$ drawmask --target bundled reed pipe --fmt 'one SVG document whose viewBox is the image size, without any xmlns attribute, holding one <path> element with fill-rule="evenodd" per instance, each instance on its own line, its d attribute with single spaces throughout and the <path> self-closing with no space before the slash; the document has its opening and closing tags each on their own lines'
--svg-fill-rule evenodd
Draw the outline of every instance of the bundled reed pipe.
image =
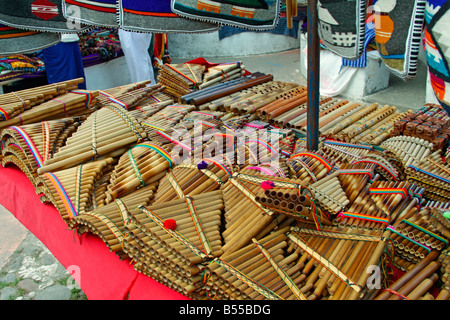
<svg viewBox="0 0 450 320">
<path fill-rule="evenodd" d="M 151 184 L 132 193 L 120 198 L 109 204 L 100 207 L 91 211 L 87 211 L 75 217 L 68 222 L 69 228 L 75 230 L 80 234 L 89 232 L 98 236 L 104 241 L 109 250 L 116 253 L 120 257 L 128 256 L 123 251 L 123 242 L 126 237 L 125 226 L 130 224 L 130 213 L 128 208 L 134 208 L 140 205 L 148 205 L 152 200 L 156 189 L 155 184 Z"/>
<path fill-rule="evenodd" d="M 244 74 L 245 66 L 240 62 L 235 62 L 233 63 L 224 63 L 208 68 L 203 75 L 202 83 L 199 85 L 199 89 L 203 89 L 211 86 L 219 82 L 223 82 L 239 78 Z"/>
<path fill-rule="evenodd" d="M 242 77 L 247 79 L 247 81 L 234 85 L 229 86 L 225 88 L 217 90 L 212 93 L 205 94 L 205 95 L 192 98 L 191 102 L 196 105 L 204 104 L 205 102 L 214 100 L 215 99 L 226 96 L 235 92 L 241 91 L 241 90 L 249 88 L 262 83 L 268 82 L 273 80 L 273 75 L 257 74 L 253 74 L 248 77 Z"/>
<path fill-rule="evenodd" d="M 44 166 L 38 169 L 39 174 L 51 171 L 68 168 L 92 159 L 114 155 L 114 151 L 120 155 L 124 152 L 121 149 L 144 140 L 146 135 L 139 122 L 135 119 L 125 110 L 111 106 L 107 106 L 93 113 L 85 121 L 72 136 L 67 139 L 66 145 L 60 148 L 53 158 L 44 162 Z"/>
<path fill-rule="evenodd" d="M 186 196 L 192 196 L 200 194 L 204 192 L 208 192 L 220 189 L 227 181 L 230 177 L 230 171 L 224 165 L 217 161 L 212 159 L 203 159 L 198 165 L 188 164 L 182 164 L 178 165 L 170 172 L 163 177 L 160 181 L 160 186 L 157 191 L 155 197 L 155 203 L 162 203 Z"/>
<path fill-rule="evenodd" d="M 12 162 L 16 163 L 21 163 L 19 166 L 26 174 L 35 187 L 39 186 L 40 180 L 37 174 L 37 169 L 42 166 L 44 161 L 52 157 L 69 136 L 83 120 L 83 118 L 66 118 L 59 120 L 46 121 L 39 123 L 10 127 L 2 131 L 0 135 L 0 139 L 3 143 L 2 153 L 3 157 L 2 161 L 3 167 Z"/>
<path fill-rule="evenodd" d="M 143 242 L 149 245 L 148 250 L 141 250 L 144 259 L 150 259 L 154 258 L 155 264 L 147 264 L 147 269 L 142 271 L 151 276 L 161 275 L 162 271 L 156 267 L 159 261 L 168 263 L 165 258 L 178 260 L 179 271 L 175 268 L 171 268 L 180 279 L 183 273 L 192 280 L 191 284 L 183 281 L 179 284 L 187 291 L 182 291 L 183 295 L 200 289 L 200 270 L 198 265 L 222 254 L 222 242 L 220 236 L 221 212 L 223 205 L 221 192 L 214 191 L 191 197 L 188 197 L 167 203 L 156 204 L 149 206 L 140 206 L 137 210 L 131 211 L 131 223 L 128 228 L 127 232 L 133 231 L 134 237 L 141 233 Z M 188 285 L 193 285 L 194 289 L 189 292 Z M 168 221 L 172 222 L 170 227 Z M 145 235 L 149 237 L 145 240 Z"/>
<path fill-rule="evenodd" d="M 61 119 L 59 118 L 87 115 L 93 112 L 93 110 L 89 108 L 95 103 L 95 97 L 97 97 L 99 93 L 97 91 L 73 90 L 36 106 L 19 114 L 15 117 L 5 121 L 0 122 L 0 130 L 12 126 L 34 123 L 46 120 Z"/>
<path fill-rule="evenodd" d="M 0 95 L 0 121 L 6 121 L 19 115 L 25 111 L 37 105 L 62 95 L 71 90 L 74 90 L 78 88 L 78 84 L 84 82 L 83 78 L 75 79 L 51 84 L 4 94 Z"/>
<path fill-rule="evenodd" d="M 120 197 L 132 192 L 138 188 L 144 187 L 148 184 L 158 181 L 165 175 L 167 170 L 173 167 L 174 163 L 172 158 L 168 151 L 161 147 L 151 143 L 143 142 L 132 147 L 121 156 L 111 175 L 110 182 L 107 188 L 106 195 L 106 203 L 109 203 Z"/>
<path fill-rule="evenodd" d="M 45 173 L 40 176 L 46 188 L 43 190 L 49 198 L 60 214 L 64 221 L 68 221 L 80 214 L 86 212 L 90 205 L 91 194 L 96 180 L 100 178 L 103 174 L 104 169 L 114 161 L 111 157 L 106 159 L 79 165 L 75 167 L 63 170 Z"/>
</svg>

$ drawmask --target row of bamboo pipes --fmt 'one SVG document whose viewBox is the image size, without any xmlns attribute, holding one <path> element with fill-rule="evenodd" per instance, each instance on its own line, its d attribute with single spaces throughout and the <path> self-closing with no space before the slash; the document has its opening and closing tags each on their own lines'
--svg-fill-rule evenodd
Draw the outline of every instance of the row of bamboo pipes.
<svg viewBox="0 0 450 320">
<path fill-rule="evenodd" d="M 26 110 L 28 110 L 35 106 L 64 94 L 68 91 L 78 89 L 78 84 L 84 82 L 83 78 L 70 80 L 23 90 L 13 92 L 0 95 L 0 121 L 5 121 L 21 115 Z"/>
</svg>

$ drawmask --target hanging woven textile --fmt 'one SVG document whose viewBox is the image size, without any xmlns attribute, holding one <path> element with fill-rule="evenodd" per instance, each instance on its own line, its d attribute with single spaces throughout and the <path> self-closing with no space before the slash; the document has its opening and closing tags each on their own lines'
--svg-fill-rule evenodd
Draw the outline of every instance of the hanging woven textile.
<svg viewBox="0 0 450 320">
<path fill-rule="evenodd" d="M 216 24 L 182 18 L 171 11 L 170 4 L 170 0 L 155 0 L 151 1 L 145 0 L 119 0 L 118 8 L 119 14 L 119 26 L 123 29 L 129 31 L 154 32 L 157 33 L 168 33 L 172 32 L 179 33 L 188 33 L 211 32 L 218 30 L 219 26 Z"/>
<path fill-rule="evenodd" d="M 281 4 L 280 0 L 275 1 L 251 0 L 217 0 L 213 1 L 209 0 L 172 0 L 172 11 L 180 16 L 199 20 L 208 21 L 212 23 L 220 23 L 232 26 L 256 30 L 267 30 L 274 29 L 277 25 L 279 20 Z"/>
</svg>

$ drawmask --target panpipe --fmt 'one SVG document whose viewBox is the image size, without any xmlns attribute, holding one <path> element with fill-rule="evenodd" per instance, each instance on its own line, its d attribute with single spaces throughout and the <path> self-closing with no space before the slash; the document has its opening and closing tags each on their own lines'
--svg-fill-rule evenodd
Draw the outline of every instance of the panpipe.
<svg viewBox="0 0 450 320">
<path fill-rule="evenodd" d="M 227 85 L 222 88 L 216 88 L 211 92 L 202 92 L 208 89 L 198 90 L 196 96 L 190 99 L 190 103 L 197 106 L 205 103 L 231 94 L 260 84 L 268 82 L 273 80 L 273 75 L 269 75 L 258 73 L 254 73 L 250 75 L 242 77 L 243 81 L 236 84 L 232 83 L 225 82 L 223 83 Z M 213 88 L 215 87 L 213 86 L 208 88 Z"/>
<path fill-rule="evenodd" d="M 440 256 L 439 254 L 438 260 L 440 263 L 440 271 L 443 291 L 441 291 L 442 295 L 442 299 L 445 300 L 445 297 L 448 301 L 450 298 L 450 251 L 447 247 L 447 249 L 441 251 Z M 436 300 L 440 300 L 437 297 Z"/>
<path fill-rule="evenodd" d="M 414 182 L 425 189 L 424 196 L 431 200 L 448 202 L 450 198 L 450 168 L 449 164 L 443 161 L 440 155 L 440 151 L 438 150 L 421 159 L 420 162 L 406 166 L 405 171 L 407 180 Z"/>
<path fill-rule="evenodd" d="M 415 214 L 400 220 L 398 220 L 391 226 L 389 228 L 392 233 L 390 237 L 393 240 L 396 251 L 396 253 L 406 260 L 416 263 L 421 259 L 422 259 L 429 253 L 434 250 L 441 251 L 448 246 L 448 239 L 437 230 L 435 226 L 431 221 L 431 217 L 428 210 L 421 210 Z"/>
<path fill-rule="evenodd" d="M 149 96 L 156 93 L 164 90 L 164 87 L 159 84 L 143 87 L 145 85 L 145 81 L 142 85 L 138 85 L 133 90 L 129 90 L 121 89 L 118 93 L 114 90 L 107 91 L 99 90 L 100 96 L 99 94 L 98 100 L 99 106 L 102 107 L 107 105 L 112 104 L 118 107 L 121 107 L 127 110 L 132 110 L 140 103 Z"/>
<path fill-rule="evenodd" d="M 205 70 L 205 66 L 198 64 L 181 63 L 179 64 L 163 64 L 160 69 L 157 77 L 158 83 L 162 84 L 165 88 L 164 92 L 173 97 L 176 101 L 180 102 L 180 98 L 184 95 L 196 90 L 202 82 L 203 74 Z"/>
<path fill-rule="evenodd" d="M 74 118 L 65 118 L 58 120 L 53 120 L 36 123 L 20 126 L 15 126 L 4 129 L 0 134 L 0 139 L 3 143 L 2 154 L 2 165 L 15 164 L 24 172 L 35 187 L 38 194 L 40 193 L 38 187 L 41 181 L 38 176 L 37 171 L 43 164 L 45 160 L 52 158 L 55 153 L 64 145 L 66 140 L 77 128 L 83 121 L 83 117 L 76 117 Z"/>
<path fill-rule="evenodd" d="M 68 221 L 80 214 L 86 212 L 90 206 L 91 196 L 95 181 L 103 175 L 104 170 L 109 170 L 109 166 L 113 161 L 112 157 L 107 159 L 90 162 L 66 169 L 62 170 L 44 173 L 40 176 L 44 185 L 43 191 L 50 201 L 57 209 L 64 221 Z"/>
<path fill-rule="evenodd" d="M 222 63 L 215 66 L 209 67 L 204 73 L 202 78 L 202 82 L 199 86 L 198 85 L 199 89 L 203 89 L 219 82 L 223 82 L 239 78 L 244 74 L 245 66 L 240 62 L 236 62 L 232 63 Z"/>
<path fill-rule="evenodd" d="M 306 284 L 312 285 L 313 293 L 307 298 L 313 300 L 324 298 L 331 300 L 360 300 L 367 292 L 367 282 L 372 266 L 380 264 L 385 247 L 384 237 L 386 233 L 381 230 L 368 230 L 362 233 L 354 234 L 346 229 L 340 229 L 335 227 L 325 226 L 320 230 L 316 230 L 299 226 L 292 226 L 288 236 L 290 243 L 290 247 L 301 249 L 297 264 L 303 264 L 302 272 L 307 278 Z"/>
<path fill-rule="evenodd" d="M 409 113 L 394 123 L 394 129 L 392 133 L 393 136 L 408 136 L 417 137 L 425 140 L 433 144 L 433 150 L 442 149 L 447 145 L 450 132 L 450 117 L 440 105 L 430 104 L 426 104 L 421 108 L 414 112 Z"/>
<path fill-rule="evenodd" d="M 225 230 L 223 234 L 224 241 L 223 252 L 231 252 L 240 248 L 250 243 L 252 238 L 258 239 L 267 234 L 284 223 L 288 223 L 294 220 L 284 214 L 280 215 L 267 208 L 255 199 L 262 190 L 260 179 L 266 180 L 274 177 L 268 175 L 263 171 L 245 168 L 233 174 L 233 178 L 229 179 L 222 189 L 224 194 L 225 214 Z"/>
<path fill-rule="evenodd" d="M 78 84 L 84 82 L 84 78 L 80 78 L 56 83 L 33 88 L 17 91 L 0 95 L 0 121 L 6 121 L 19 115 L 25 111 L 35 106 L 64 94 L 69 91 L 78 89 Z"/>
<path fill-rule="evenodd" d="M 101 157 L 112 157 L 120 155 L 127 150 L 130 145 L 141 142 L 146 138 L 146 134 L 141 125 L 135 118 L 124 109 L 109 105 L 96 111 L 88 117 L 73 135 L 67 139 L 67 143 L 54 154 L 53 158 L 44 161 L 44 165 L 37 170 L 39 174 L 71 167 L 93 159 L 97 159 Z"/>
<path fill-rule="evenodd" d="M 416 264 L 408 270 L 391 285 L 376 296 L 374 300 L 407 300 L 412 298 L 408 298 L 408 295 L 412 293 L 416 289 L 425 281 L 434 275 L 439 268 L 440 262 L 437 260 L 440 252 L 433 250 L 424 257 L 420 262 Z"/>
<path fill-rule="evenodd" d="M 291 176 L 297 177 L 296 179 L 300 180 L 302 185 L 306 186 L 310 184 L 318 181 L 327 175 L 333 168 L 333 163 L 329 163 L 331 162 L 323 156 L 323 152 L 319 150 L 318 152 L 314 152 L 306 151 L 292 154 L 287 160 L 287 164 L 291 172 Z"/>
<path fill-rule="evenodd" d="M 195 107 L 189 105 L 174 104 L 163 107 L 164 108 L 145 119 L 141 121 L 143 127 L 147 133 L 148 136 L 150 137 L 156 133 L 156 131 L 168 131 L 184 118 L 184 116 L 195 109 Z"/>
<path fill-rule="evenodd" d="M 73 230 L 76 230 L 79 235 L 89 232 L 99 237 L 106 245 L 110 251 L 116 253 L 122 261 L 130 257 L 123 250 L 123 242 L 126 237 L 125 226 L 130 223 L 130 215 L 129 208 L 135 208 L 141 205 L 148 206 L 153 199 L 156 188 L 155 183 L 146 185 L 146 186 L 128 195 L 116 199 L 112 202 L 108 204 L 92 210 L 89 210 L 74 217 L 68 222 L 68 227 Z"/>
<path fill-rule="evenodd" d="M 95 110 L 91 108 L 95 103 L 95 98 L 99 95 L 98 91 L 77 90 L 73 90 L 42 103 L 17 115 L 17 116 L 5 121 L 0 122 L 0 130 L 11 126 L 28 124 L 48 120 L 52 120 L 67 117 L 89 115 Z"/>
<path fill-rule="evenodd" d="M 398 155 L 402 159 L 404 167 L 406 167 L 409 165 L 415 165 L 425 158 L 431 153 L 433 148 L 433 144 L 426 141 L 417 137 L 407 136 L 395 136 L 386 140 L 379 145 L 390 152 Z"/>
<path fill-rule="evenodd" d="M 187 196 L 192 196 L 221 189 L 224 186 L 231 175 L 230 169 L 225 166 L 222 162 L 212 159 L 204 159 L 196 165 L 189 163 L 183 163 L 176 166 L 161 179 L 159 187 L 155 195 L 155 204 L 163 203 Z"/>
<path fill-rule="evenodd" d="M 217 190 L 193 196 L 189 196 L 168 202 L 146 206 L 142 205 L 135 209 L 130 211 L 130 223 L 126 225 L 126 231 L 128 235 L 124 240 L 124 249 L 135 262 L 134 268 L 154 279 L 189 297 L 199 299 L 204 293 L 201 287 L 201 272 L 204 265 L 222 253 L 222 244 L 220 227 L 223 206 L 222 193 Z M 142 240 L 144 246 L 139 245 Z"/>
<path fill-rule="evenodd" d="M 339 167 L 343 164 L 347 163 L 351 163 L 362 158 L 366 155 L 373 150 L 373 146 L 366 144 L 359 144 L 342 142 L 329 139 L 325 139 L 320 143 L 319 149 L 324 152 L 324 155 L 326 158 L 333 159 Z"/>
<path fill-rule="evenodd" d="M 165 172 L 174 166 L 174 162 L 168 150 L 161 146 L 147 142 L 143 142 L 133 146 L 119 158 L 118 162 L 111 174 L 109 183 L 106 192 L 106 202 L 107 204 L 136 190 L 158 181 L 167 173 Z"/>
<path fill-rule="evenodd" d="M 311 288 L 305 284 L 305 277 L 301 272 L 301 267 L 294 262 L 298 257 L 298 253 L 285 254 L 284 250 L 287 246 L 287 238 L 286 233 L 288 227 L 280 229 L 265 237 L 258 240 L 253 239 L 252 243 L 238 250 L 214 259 L 206 268 L 205 287 L 209 295 L 217 299 L 242 300 L 306 300 Z"/>
</svg>

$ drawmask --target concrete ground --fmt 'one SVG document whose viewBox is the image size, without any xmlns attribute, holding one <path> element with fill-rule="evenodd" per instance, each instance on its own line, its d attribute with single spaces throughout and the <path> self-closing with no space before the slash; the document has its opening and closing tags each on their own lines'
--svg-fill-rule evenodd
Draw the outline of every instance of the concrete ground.
<svg viewBox="0 0 450 320">
<path fill-rule="evenodd" d="M 82 291 L 75 287 L 68 273 L 41 242 L 16 220 L 13 215 L 0 205 L 0 300 L 74 300 L 87 299 Z M 300 50 L 291 50 L 274 54 L 259 55 L 255 56 L 206 58 L 209 62 L 221 62 L 242 61 L 246 69 L 252 72 L 257 71 L 274 75 L 275 80 L 298 83 L 306 86 L 306 79 L 300 74 Z M 390 77 L 390 84 L 389 88 L 364 98 L 362 102 L 370 103 L 377 102 L 397 106 L 400 110 L 409 108 L 416 110 L 425 103 L 426 87 L 426 67 L 423 63 L 419 63 L 418 76 L 413 80 L 405 82 L 393 76 Z M 190 59 L 172 57 L 174 63 L 184 62 Z"/>
</svg>

